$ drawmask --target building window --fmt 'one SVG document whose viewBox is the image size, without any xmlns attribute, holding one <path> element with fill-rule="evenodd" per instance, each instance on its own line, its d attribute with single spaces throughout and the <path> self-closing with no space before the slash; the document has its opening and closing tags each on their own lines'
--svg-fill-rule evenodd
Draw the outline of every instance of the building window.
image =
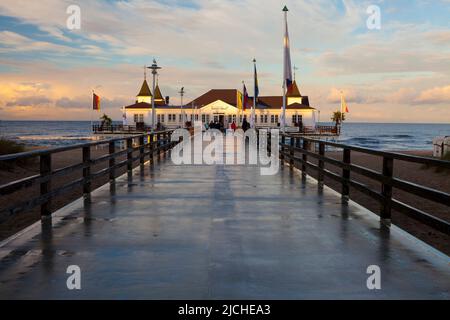
<svg viewBox="0 0 450 320">
<path fill-rule="evenodd" d="M 260 115 L 260 123 L 263 123 L 264 121 L 264 115 Z"/>
<path fill-rule="evenodd" d="M 231 123 L 232 121 L 232 115 L 228 115 L 228 123 Z"/>
<path fill-rule="evenodd" d="M 198 121 L 199 120 L 199 116 L 197 113 L 195 116 L 195 121 Z"/>
<path fill-rule="evenodd" d="M 275 115 L 275 123 L 277 123 L 278 125 L 279 121 L 279 116 L 277 115 Z"/>
<path fill-rule="evenodd" d="M 204 114 L 202 114 L 202 122 L 205 123 L 206 121 L 206 115 Z"/>
<path fill-rule="evenodd" d="M 233 115 L 232 118 L 233 122 L 237 123 L 236 122 L 236 115 Z"/>
<path fill-rule="evenodd" d="M 144 115 L 142 114 L 134 114 L 134 122 L 136 123 L 140 123 L 138 122 L 143 123 L 144 121 Z"/>
<path fill-rule="evenodd" d="M 271 115 L 271 122 L 272 124 L 275 123 L 275 115 Z"/>
<path fill-rule="evenodd" d="M 298 124 L 302 122 L 302 115 L 293 115 L 292 118 L 292 122 L 293 124 L 296 123 Z"/>
<path fill-rule="evenodd" d="M 181 114 L 179 114 L 179 122 L 183 122 L 183 115 Z"/>
<path fill-rule="evenodd" d="M 168 117 L 168 122 L 171 122 L 172 120 L 172 114 L 169 114 Z"/>
</svg>

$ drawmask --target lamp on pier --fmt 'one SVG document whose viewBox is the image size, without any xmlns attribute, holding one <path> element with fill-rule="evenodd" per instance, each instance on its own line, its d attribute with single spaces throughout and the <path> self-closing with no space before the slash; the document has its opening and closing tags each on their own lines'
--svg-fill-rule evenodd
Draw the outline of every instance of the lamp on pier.
<svg viewBox="0 0 450 320">
<path fill-rule="evenodd" d="M 162 68 L 158 66 L 156 61 L 157 60 L 153 59 L 153 64 L 149 67 L 147 67 L 147 68 L 152 70 L 153 80 L 153 93 L 151 98 L 152 110 L 152 121 L 151 126 L 153 131 L 155 128 L 155 122 L 156 118 L 155 109 L 155 96 L 154 98 L 155 92 L 155 85 L 156 75 L 158 74 L 157 70 Z"/>
</svg>

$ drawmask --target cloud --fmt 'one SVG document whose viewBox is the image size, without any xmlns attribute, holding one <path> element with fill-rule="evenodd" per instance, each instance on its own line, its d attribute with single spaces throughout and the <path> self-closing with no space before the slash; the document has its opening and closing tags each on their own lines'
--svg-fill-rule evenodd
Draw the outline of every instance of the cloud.
<svg viewBox="0 0 450 320">
<path fill-rule="evenodd" d="M 327 102 L 335 104 L 340 103 L 341 99 L 341 90 L 345 98 L 346 102 L 351 103 L 358 103 L 358 104 L 367 102 L 369 101 L 367 97 L 362 96 L 361 94 L 357 92 L 353 89 L 346 89 L 340 90 L 336 88 L 332 88 L 329 93 L 327 97 Z"/>
<path fill-rule="evenodd" d="M 63 97 L 60 98 L 55 101 L 54 102 L 55 107 L 67 109 L 73 109 L 71 108 L 89 110 L 92 106 L 92 98 L 85 96 L 80 96 L 75 98 Z M 101 109 L 119 109 L 127 104 L 127 100 L 118 98 L 111 99 L 105 98 L 101 98 Z"/>
<path fill-rule="evenodd" d="M 416 103 L 429 104 L 438 104 L 445 103 L 450 106 L 450 85 L 443 87 L 437 87 L 421 92 L 420 94 L 415 100 Z"/>
<path fill-rule="evenodd" d="M 75 50 L 67 46 L 52 43 L 43 41 L 37 41 L 14 32 L 8 31 L 0 31 L 0 52 L 12 52 L 39 51 L 57 53 L 66 53 Z"/>
<path fill-rule="evenodd" d="M 280 3 L 268 0 L 223 1 L 219 0 L 171 1 L 138 0 L 116 1 L 76 1 L 81 8 L 82 20 L 81 30 L 71 31 L 66 30 L 66 8 L 73 0 L 1 0 L 0 5 L 0 16 L 13 17 L 28 28 L 0 31 L 0 101 L 11 103 L 27 97 L 51 99 L 50 106 L 40 105 L 38 112 L 14 110 L 12 106 L 1 112 L 1 116 L 71 118 L 90 119 L 91 89 L 101 85 L 99 90 L 105 109 L 113 116 L 120 117 L 120 107 L 133 102 L 142 81 L 142 65 L 150 63 L 154 56 L 163 68 L 160 72 L 160 85 L 164 95 L 170 95 L 172 104 L 179 103 L 178 91 L 183 85 L 187 90 L 186 100 L 192 99 L 212 88 L 240 88 L 243 79 L 251 88 L 253 56 L 257 58 L 261 95 L 280 94 L 282 71 L 282 16 Z M 445 88 L 450 82 L 450 64 L 449 31 L 431 17 L 424 23 L 414 16 L 404 19 L 400 5 L 389 4 L 389 19 L 383 19 L 382 29 L 376 32 L 365 30 L 366 6 L 374 1 L 288 0 L 292 61 L 301 69 L 296 73 L 302 94 L 309 95 L 311 103 L 325 112 L 331 112 L 340 101 L 339 91 L 342 87 L 348 102 L 359 107 L 351 113 L 350 120 L 357 120 L 401 117 L 420 104 L 427 108 L 445 102 L 446 93 L 435 88 Z M 426 2 L 421 3 L 420 11 L 437 5 Z M 434 116 L 437 121 L 442 121 L 442 112 Z"/>
<path fill-rule="evenodd" d="M 6 105 L 8 107 L 16 107 L 18 106 L 23 107 L 21 106 L 28 107 L 34 107 L 47 106 L 51 104 L 52 100 L 45 96 L 40 95 L 42 96 L 32 96 L 22 97 L 12 101 L 7 102 Z"/>
</svg>

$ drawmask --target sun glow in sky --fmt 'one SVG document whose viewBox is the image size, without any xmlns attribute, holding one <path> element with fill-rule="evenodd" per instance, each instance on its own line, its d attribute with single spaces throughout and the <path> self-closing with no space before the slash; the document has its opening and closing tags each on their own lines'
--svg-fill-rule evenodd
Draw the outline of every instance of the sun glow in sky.
<svg viewBox="0 0 450 320">
<path fill-rule="evenodd" d="M 350 0 L 242 0 L 238 1 L 208 0 L 177 1 L 127 0 L 70 1 L 62 0 L 1 0 L 0 5 L 0 119 L 40 119 L 89 120 L 91 116 L 91 94 L 93 87 L 102 98 L 103 111 L 120 121 L 120 107 L 133 103 L 142 81 L 144 65 L 156 58 L 161 68 L 159 81 L 163 94 L 171 96 L 171 103 L 180 103 L 177 93 L 181 87 L 186 87 L 185 102 L 213 88 L 240 88 L 244 79 L 252 95 L 253 58 L 257 58 L 260 95 L 281 95 L 283 60 L 283 15 L 281 10 L 286 3 L 290 11 L 288 15 L 292 61 L 298 68 L 296 73 L 301 93 L 309 96 L 310 104 L 321 111 L 323 121 L 339 106 L 339 91 L 344 91 L 350 108 L 349 121 L 392 122 L 450 122 L 450 0 L 413 1 L 399 0 L 372 1 Z M 81 7 L 81 30 L 68 30 L 66 8 L 73 4 Z M 369 30 L 366 25 L 367 9 L 372 4 L 381 8 L 381 30 Z"/>
</svg>

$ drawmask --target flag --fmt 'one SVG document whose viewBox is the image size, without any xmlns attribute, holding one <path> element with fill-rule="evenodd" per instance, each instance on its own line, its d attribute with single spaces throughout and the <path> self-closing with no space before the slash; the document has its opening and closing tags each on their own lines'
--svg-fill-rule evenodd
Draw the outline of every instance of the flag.
<svg viewBox="0 0 450 320">
<path fill-rule="evenodd" d="M 347 104 L 344 97 L 343 93 L 341 91 L 341 113 L 349 113 L 348 105 Z"/>
<path fill-rule="evenodd" d="M 243 97 L 242 93 L 238 90 L 237 91 L 237 106 L 238 110 L 242 110 L 243 106 Z"/>
<path fill-rule="evenodd" d="M 259 91 L 258 81 L 257 74 L 256 64 L 255 62 L 254 69 L 254 95 L 255 103 L 256 105 L 258 101 Z"/>
<path fill-rule="evenodd" d="M 93 110 L 98 110 L 99 112 L 100 108 L 100 97 L 94 93 L 93 94 Z"/>
<path fill-rule="evenodd" d="M 283 11 L 285 15 L 285 24 L 284 45 L 284 76 L 285 86 L 286 84 L 285 91 L 289 88 L 292 83 L 292 69 L 291 65 L 290 48 L 290 44 L 288 31 L 287 14 L 288 10 L 286 6 L 285 6 L 283 10 Z"/>
<path fill-rule="evenodd" d="M 245 111 L 247 107 L 248 103 L 248 98 L 249 98 L 247 90 L 245 85 L 244 83 L 243 90 L 243 110 Z"/>
<path fill-rule="evenodd" d="M 251 114 L 250 123 L 251 128 L 255 128 L 255 112 L 256 106 L 258 102 L 259 90 L 257 75 L 256 63 L 256 59 L 253 60 L 254 64 L 254 93 L 252 110 Z"/>
</svg>

